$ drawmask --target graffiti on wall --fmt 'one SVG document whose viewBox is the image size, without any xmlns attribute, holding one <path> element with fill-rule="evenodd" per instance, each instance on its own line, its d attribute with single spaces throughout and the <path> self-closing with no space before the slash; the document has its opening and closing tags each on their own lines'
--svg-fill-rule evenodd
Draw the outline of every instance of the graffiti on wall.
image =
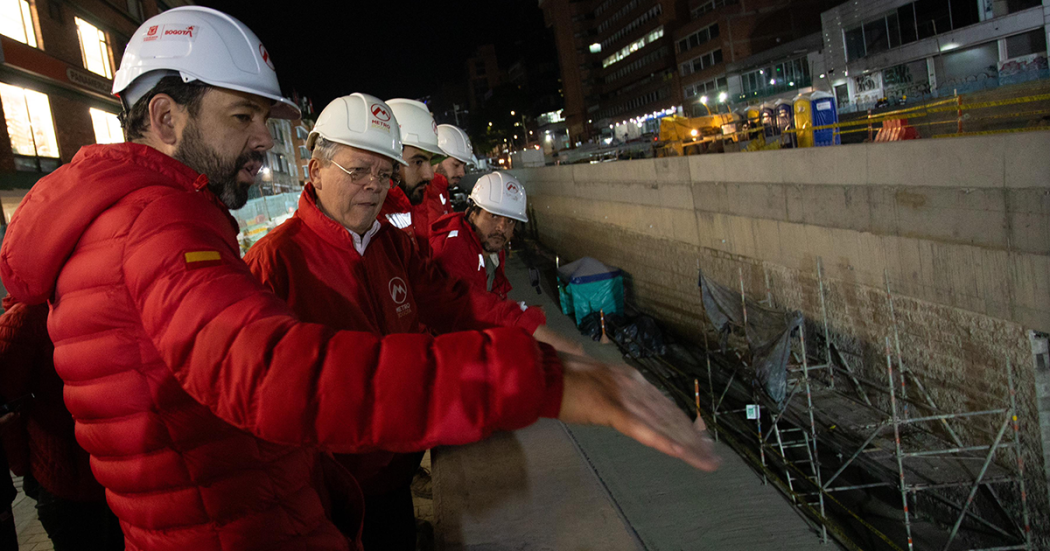
<svg viewBox="0 0 1050 551">
<path fill-rule="evenodd" d="M 878 101 L 883 95 L 883 83 L 882 72 L 875 72 L 873 73 L 865 74 L 854 78 L 855 103 L 860 104 Z"/>
</svg>

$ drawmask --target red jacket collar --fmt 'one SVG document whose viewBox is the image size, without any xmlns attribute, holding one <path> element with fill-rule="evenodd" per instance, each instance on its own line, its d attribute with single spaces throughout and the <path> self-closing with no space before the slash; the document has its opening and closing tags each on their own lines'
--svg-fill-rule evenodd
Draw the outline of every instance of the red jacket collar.
<svg viewBox="0 0 1050 551">
<path fill-rule="evenodd" d="M 204 192 L 210 201 L 222 210 L 236 233 L 237 224 L 221 201 L 207 190 L 207 178 L 177 160 L 146 145 L 130 143 L 108 145 L 94 145 L 81 148 L 72 161 L 39 181 L 26 196 L 8 228 L 0 255 L 0 274 L 9 293 L 29 305 L 41 303 L 51 294 L 59 271 L 83 233 L 99 215 L 128 195 L 140 189 L 157 186 Z"/>
<path fill-rule="evenodd" d="M 441 174 L 435 173 L 433 178 L 428 185 L 430 189 L 431 189 L 438 193 L 442 193 L 447 192 L 449 187 L 449 183 L 446 177 Z"/>
<path fill-rule="evenodd" d="M 380 212 L 379 216 L 384 216 L 388 214 L 395 214 L 412 212 L 413 207 L 408 197 L 400 187 L 394 186 L 389 191 Z"/>
<path fill-rule="evenodd" d="M 316 190 L 309 181 L 304 188 L 299 200 L 299 205 L 295 217 L 326 241 L 335 246 L 351 251 L 356 255 L 358 254 L 354 247 L 353 240 L 346 228 L 323 213 L 317 205 Z M 372 237 L 373 241 L 378 237 Z M 385 231 L 381 228 L 379 232 Z"/>
</svg>

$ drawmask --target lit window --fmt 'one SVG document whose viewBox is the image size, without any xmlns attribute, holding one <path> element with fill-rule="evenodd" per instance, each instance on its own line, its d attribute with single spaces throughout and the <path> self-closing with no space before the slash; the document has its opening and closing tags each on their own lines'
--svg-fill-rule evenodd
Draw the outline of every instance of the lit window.
<svg viewBox="0 0 1050 551">
<path fill-rule="evenodd" d="M 594 43 L 589 46 L 589 50 L 592 54 L 601 52 L 602 47 L 600 43 Z"/>
<path fill-rule="evenodd" d="M 38 47 L 33 21 L 31 8 L 28 0 L 0 0 L 0 33 L 30 46 Z"/>
<path fill-rule="evenodd" d="M 109 79 L 113 76 L 111 67 L 108 44 L 105 33 L 89 23 L 79 18 L 75 18 L 82 52 L 83 62 L 86 69 Z"/>
<path fill-rule="evenodd" d="M 0 83 L 0 96 L 11 142 L 14 153 L 20 155 L 59 158 L 59 151 L 48 98 L 45 94 Z"/>
<path fill-rule="evenodd" d="M 97 144 L 108 144 L 124 142 L 124 137 L 122 129 L 119 122 L 118 116 L 112 113 L 93 108 L 89 109 L 93 125 Z"/>
</svg>

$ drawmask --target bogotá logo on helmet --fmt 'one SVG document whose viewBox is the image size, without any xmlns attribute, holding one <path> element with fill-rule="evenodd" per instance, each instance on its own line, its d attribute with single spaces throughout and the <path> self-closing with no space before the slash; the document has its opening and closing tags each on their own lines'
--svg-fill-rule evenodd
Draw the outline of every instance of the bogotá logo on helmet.
<svg viewBox="0 0 1050 551">
<path fill-rule="evenodd" d="M 408 291 L 405 282 L 399 277 L 393 277 L 388 284 L 388 290 L 391 297 L 394 302 L 399 305 L 405 302 L 408 296 Z"/>
<path fill-rule="evenodd" d="M 371 112 L 374 117 L 384 122 L 388 121 L 392 118 L 389 113 L 386 109 L 381 106 L 377 104 L 373 104 L 371 108 Z"/>
<path fill-rule="evenodd" d="M 269 54 L 265 47 L 260 43 L 258 47 L 261 56 L 263 60 L 270 69 L 276 71 L 275 67 Z"/>
</svg>

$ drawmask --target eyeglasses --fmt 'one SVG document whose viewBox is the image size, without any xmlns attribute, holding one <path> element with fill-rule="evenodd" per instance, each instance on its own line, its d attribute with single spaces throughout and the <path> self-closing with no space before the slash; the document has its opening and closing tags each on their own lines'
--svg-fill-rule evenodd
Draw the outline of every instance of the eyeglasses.
<svg viewBox="0 0 1050 551">
<path fill-rule="evenodd" d="M 391 182 L 392 180 L 392 185 L 396 187 L 400 182 L 400 176 L 394 172 L 381 172 L 377 174 L 370 171 L 366 168 L 354 168 L 348 169 L 343 167 L 334 161 L 330 161 L 336 166 L 349 175 L 352 183 L 356 185 L 364 185 L 372 180 L 380 183 Z"/>
</svg>

